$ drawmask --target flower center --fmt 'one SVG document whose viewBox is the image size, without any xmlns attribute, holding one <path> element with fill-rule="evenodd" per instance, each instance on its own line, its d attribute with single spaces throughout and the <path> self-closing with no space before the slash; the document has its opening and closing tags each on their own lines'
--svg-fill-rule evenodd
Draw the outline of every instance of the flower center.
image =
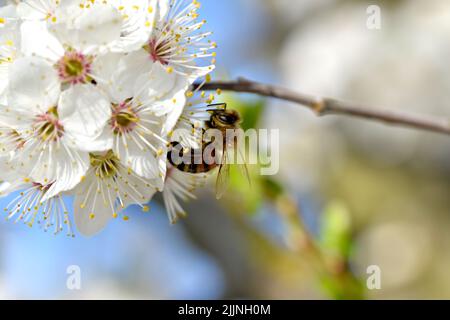
<svg viewBox="0 0 450 320">
<path fill-rule="evenodd" d="M 62 58 L 57 62 L 56 66 L 61 81 L 66 84 L 73 84 L 86 83 L 91 81 L 92 79 L 90 75 L 92 68 L 92 56 L 83 55 L 82 53 L 72 50 L 68 50 Z"/>
<path fill-rule="evenodd" d="M 82 74 L 83 72 L 83 65 L 79 60 L 71 59 L 66 62 L 65 69 L 66 73 L 70 75 L 71 76 L 78 76 Z"/>
<path fill-rule="evenodd" d="M 169 62 L 168 54 L 171 50 L 171 46 L 170 41 L 158 41 L 155 39 L 151 39 L 148 43 L 148 44 L 144 46 L 144 49 L 149 53 L 151 58 L 153 62 L 159 62 L 164 65 L 167 65 Z"/>
<path fill-rule="evenodd" d="M 39 189 L 41 191 L 45 193 L 47 191 L 48 191 L 53 184 L 54 183 L 51 183 L 44 185 L 40 183 L 34 182 L 32 182 L 33 187 L 35 187 Z"/>
<path fill-rule="evenodd" d="M 119 159 L 115 155 L 112 150 L 107 151 L 104 155 L 90 154 L 90 163 L 94 170 L 96 176 L 102 179 L 110 178 L 114 178 L 118 171 Z"/>
<path fill-rule="evenodd" d="M 112 104 L 112 117 L 110 123 L 112 127 L 115 134 L 122 134 L 130 132 L 134 129 L 139 121 L 139 117 L 133 109 L 132 105 L 130 104 L 131 98 L 119 104 Z"/>
<path fill-rule="evenodd" d="M 58 116 L 57 107 L 52 107 L 44 114 L 36 116 L 34 127 L 35 127 L 35 131 L 40 139 L 45 142 L 52 141 L 56 141 L 63 136 L 64 132 L 64 128 L 60 122 Z"/>
</svg>

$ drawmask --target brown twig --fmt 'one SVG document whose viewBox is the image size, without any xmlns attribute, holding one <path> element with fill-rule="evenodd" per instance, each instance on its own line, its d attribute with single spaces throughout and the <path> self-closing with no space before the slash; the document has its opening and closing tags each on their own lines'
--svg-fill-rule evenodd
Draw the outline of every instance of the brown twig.
<svg viewBox="0 0 450 320">
<path fill-rule="evenodd" d="M 314 97 L 296 92 L 288 89 L 276 86 L 264 84 L 244 79 L 240 79 L 236 81 L 225 81 L 209 82 L 202 85 L 201 89 L 206 91 L 217 90 L 232 91 L 236 92 L 257 94 L 263 96 L 276 98 L 296 103 L 304 106 L 315 112 L 318 116 L 331 115 L 343 115 L 356 117 L 389 124 L 423 130 L 446 134 L 450 134 L 450 121 L 446 119 L 441 119 L 428 116 L 396 111 L 371 108 L 344 102 L 329 98 L 324 98 Z M 194 84 L 194 89 L 198 88 L 200 84 Z"/>
</svg>

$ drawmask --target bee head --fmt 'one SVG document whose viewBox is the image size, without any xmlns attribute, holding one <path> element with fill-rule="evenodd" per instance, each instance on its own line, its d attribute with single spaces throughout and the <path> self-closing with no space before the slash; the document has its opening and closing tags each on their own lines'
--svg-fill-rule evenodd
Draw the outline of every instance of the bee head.
<svg viewBox="0 0 450 320">
<path fill-rule="evenodd" d="M 209 112 L 213 115 L 211 115 L 211 121 L 215 126 L 216 127 L 234 128 L 235 127 L 241 123 L 241 119 L 240 115 L 236 110 L 226 109 L 218 109 L 216 110 L 212 110 Z"/>
</svg>

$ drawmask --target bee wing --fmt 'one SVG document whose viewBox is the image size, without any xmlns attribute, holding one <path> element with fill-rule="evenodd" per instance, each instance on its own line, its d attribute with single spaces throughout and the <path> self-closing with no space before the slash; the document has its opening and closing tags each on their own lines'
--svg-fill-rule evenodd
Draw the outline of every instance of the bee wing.
<svg viewBox="0 0 450 320">
<path fill-rule="evenodd" d="M 242 151 L 243 150 L 239 150 L 239 156 L 241 157 L 242 163 L 243 164 L 238 164 L 239 169 L 241 173 L 246 179 L 248 183 L 249 186 L 251 186 L 251 181 L 250 176 L 246 162 L 246 159 Z"/>
<path fill-rule="evenodd" d="M 220 164 L 216 182 L 216 198 L 219 199 L 224 195 L 228 187 L 230 179 L 230 166 L 227 162 L 227 153 L 228 153 L 225 149 L 222 154 L 221 164 Z"/>
</svg>

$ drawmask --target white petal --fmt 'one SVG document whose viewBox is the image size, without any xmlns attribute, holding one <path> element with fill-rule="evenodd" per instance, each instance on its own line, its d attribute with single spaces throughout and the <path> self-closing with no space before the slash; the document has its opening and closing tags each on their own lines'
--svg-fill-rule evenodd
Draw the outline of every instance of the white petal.
<svg viewBox="0 0 450 320">
<path fill-rule="evenodd" d="M 74 202 L 74 219 L 76 227 L 81 234 L 87 236 L 93 236 L 102 230 L 113 216 L 112 208 L 103 202 L 102 196 L 98 194 L 96 190 L 93 190 L 87 198 L 86 195 L 87 189 L 91 183 L 96 183 L 91 177 L 87 177 L 85 182 L 81 184 L 77 191 Z"/>
<path fill-rule="evenodd" d="M 169 0 L 151 0 L 152 2 L 153 7 L 155 7 L 156 8 L 155 13 L 155 19 L 158 21 L 162 21 L 167 15 L 169 11 L 170 5 Z"/>
<path fill-rule="evenodd" d="M 17 131 L 27 130 L 31 128 L 35 120 L 36 114 L 35 112 L 31 112 L 25 108 L 13 108 L 1 105 L 0 108 L 0 124 L 4 126 L 8 127 Z"/>
<path fill-rule="evenodd" d="M 30 19 L 34 20 L 39 19 L 45 19 L 49 13 L 55 10 L 56 6 L 56 1 L 46 0 L 28 0 L 20 2 L 17 6 L 17 11 L 19 16 L 24 19 Z"/>
<path fill-rule="evenodd" d="M 142 76 L 149 74 L 153 65 L 144 50 L 140 50 L 126 55 L 114 53 L 104 55 L 95 60 L 99 62 L 96 64 L 94 71 L 96 77 L 98 75 L 100 85 L 110 96 L 114 102 L 119 103 L 135 96 L 136 81 Z"/>
<path fill-rule="evenodd" d="M 87 153 L 77 151 L 72 149 L 62 141 L 60 143 L 52 142 L 48 143 L 45 147 L 37 146 L 38 142 L 33 139 L 29 139 L 21 151 L 15 155 L 20 163 L 20 170 L 26 176 L 43 185 L 47 185 L 52 184 L 46 193 L 43 201 L 61 193 L 72 189 L 79 183 L 89 167 L 89 157 Z"/>
<path fill-rule="evenodd" d="M 170 110 L 166 116 L 166 120 L 164 124 L 162 132 L 163 132 L 163 136 L 167 135 L 171 131 L 173 130 L 177 123 L 181 115 L 186 104 L 186 98 L 185 91 L 181 91 L 175 95 L 173 99 L 161 102 L 158 106 L 164 110 Z"/>
<path fill-rule="evenodd" d="M 82 149 L 83 144 L 100 136 L 111 117 L 111 104 L 101 92 L 101 91 L 89 84 L 85 85 L 81 85 L 73 86 L 62 93 L 58 106 L 59 117 L 65 131 L 75 142 L 79 141 Z"/>
<path fill-rule="evenodd" d="M 149 179 L 154 179 L 153 184 L 156 188 L 162 188 L 162 183 L 163 183 L 166 171 L 166 158 L 162 156 L 156 157 L 152 154 L 148 152 L 143 152 L 140 150 L 136 150 L 128 153 L 128 155 L 121 159 L 124 164 L 132 169 L 135 173 L 144 178 Z"/>
<path fill-rule="evenodd" d="M 119 8 L 124 20 L 122 27 L 120 38 L 111 45 L 111 50 L 115 52 L 131 52 L 140 49 L 148 40 L 152 31 L 156 5 L 156 0 L 115 0 L 110 2 L 115 8 Z"/>
<path fill-rule="evenodd" d="M 109 53 L 97 56 L 92 66 L 93 70 L 93 75 L 97 82 L 99 87 L 103 90 L 108 93 L 109 97 L 112 99 L 111 102 L 116 103 L 121 103 L 120 98 L 115 99 L 115 91 L 112 80 L 113 76 L 117 69 L 120 60 L 123 56 L 123 54 L 117 53 Z"/>
<path fill-rule="evenodd" d="M 158 62 L 152 64 L 152 68 L 148 84 L 148 93 L 147 91 L 148 96 L 153 97 L 157 99 L 167 99 L 175 95 L 180 91 L 186 91 L 189 84 L 185 77 L 183 77 L 174 72 L 169 72 L 168 69 Z"/>
<path fill-rule="evenodd" d="M 24 21 L 20 27 L 21 33 L 21 52 L 26 56 L 36 56 L 44 58 L 54 63 L 58 61 L 58 59 L 64 55 L 64 49 L 61 43 L 48 31 L 46 21 Z"/>
<path fill-rule="evenodd" d="M 138 204 L 139 205 L 144 205 L 148 203 L 153 197 L 156 192 L 156 188 L 160 188 L 160 179 L 144 179 L 138 176 L 134 173 L 128 175 L 128 173 L 122 173 L 122 176 L 126 177 L 126 180 L 128 183 L 122 185 L 120 189 L 121 198 L 123 203 L 123 209 L 125 209 L 130 205 Z M 123 196 L 127 193 L 127 197 Z"/>
<path fill-rule="evenodd" d="M 185 94 L 189 86 L 188 79 L 174 73 L 168 73 L 166 69 L 159 62 L 152 64 L 152 70 L 149 75 L 142 76 L 137 80 L 135 92 L 141 102 L 149 107 L 156 116 L 161 116 L 175 112 L 178 117 L 181 113 L 180 110 L 184 107 L 186 100 Z"/>
<path fill-rule="evenodd" d="M 113 148 L 114 136 L 113 132 L 107 124 L 104 129 L 100 135 L 94 138 L 85 136 L 79 135 L 70 138 L 72 145 L 79 150 L 87 152 L 100 152 L 107 151 Z"/>
<path fill-rule="evenodd" d="M 9 69 L 10 87 L 8 100 L 11 108 L 22 111 L 26 113 L 40 113 L 45 112 L 51 107 L 56 105 L 60 92 L 60 84 L 57 73 L 53 66 L 44 60 L 34 57 L 28 57 L 16 60 Z"/>
<path fill-rule="evenodd" d="M 0 8 L 0 17 L 8 19 L 7 20 L 5 24 L 7 25 L 8 20 L 14 21 L 18 16 L 17 13 L 17 6 L 12 4 L 11 5 L 7 5 Z"/>
<path fill-rule="evenodd" d="M 20 34 L 19 30 L 17 23 L 15 23 L 10 26 L 5 26 L 4 28 L 0 28 L 0 60 L 2 61 L 0 65 L 0 97 L 4 94 L 9 83 L 9 67 L 15 60 L 19 53 L 18 52 L 20 45 Z M 4 17 L 1 14 L 0 17 Z"/>
<path fill-rule="evenodd" d="M 114 153 L 118 156 L 121 162 L 125 167 L 129 167 L 139 175 L 145 177 L 155 178 L 158 174 L 157 171 L 156 160 L 153 154 L 147 150 L 142 150 L 136 143 L 133 139 L 126 139 L 126 147 L 124 144 L 121 136 L 117 135 L 116 138 L 116 143 L 114 143 L 113 149 Z"/>
<path fill-rule="evenodd" d="M 150 72 L 152 67 L 152 64 L 148 56 L 144 50 L 139 50 L 122 57 L 117 67 L 112 80 L 113 82 L 113 87 L 116 91 L 116 97 L 117 95 L 121 102 L 128 98 L 136 96 L 135 88 L 137 79 L 141 76 Z"/>
<path fill-rule="evenodd" d="M 1 156 L 0 159 L 0 186 L 3 181 L 5 181 L 12 182 L 8 184 L 8 187 L 6 185 L 2 185 L 2 188 L 0 188 L 0 195 L 5 195 L 6 191 L 6 189 L 4 188 L 11 188 L 12 184 L 11 183 L 19 179 L 23 182 L 21 179 L 22 177 L 15 171 L 10 162 L 10 157 L 8 156 Z M 8 193 L 15 191 L 16 190 L 12 190 L 8 189 Z"/>
<path fill-rule="evenodd" d="M 122 18 L 119 12 L 110 5 L 100 3 L 86 8 L 79 8 L 79 13 L 74 20 L 69 23 L 65 21 L 50 26 L 50 31 L 55 34 L 58 39 L 64 44 L 68 45 L 78 50 L 86 50 L 106 46 L 119 39 L 122 23 Z"/>
<path fill-rule="evenodd" d="M 131 132 L 127 133 L 123 136 L 119 134 L 115 136 L 115 141 L 113 149 L 114 153 L 118 156 L 122 164 L 126 167 L 130 168 L 140 176 L 149 179 L 160 179 L 165 176 L 166 166 L 166 157 L 167 151 L 166 142 L 161 137 L 161 123 L 162 118 L 158 118 L 149 114 L 139 114 L 140 121 L 145 125 L 145 130 L 138 127 L 134 128 Z M 154 124 L 149 123 L 154 122 Z"/>
<path fill-rule="evenodd" d="M 0 65 L 0 97 L 3 97 L 9 83 L 9 67 L 6 63 L 5 65 Z M 1 103 L 5 101 L 0 102 Z"/>
</svg>

